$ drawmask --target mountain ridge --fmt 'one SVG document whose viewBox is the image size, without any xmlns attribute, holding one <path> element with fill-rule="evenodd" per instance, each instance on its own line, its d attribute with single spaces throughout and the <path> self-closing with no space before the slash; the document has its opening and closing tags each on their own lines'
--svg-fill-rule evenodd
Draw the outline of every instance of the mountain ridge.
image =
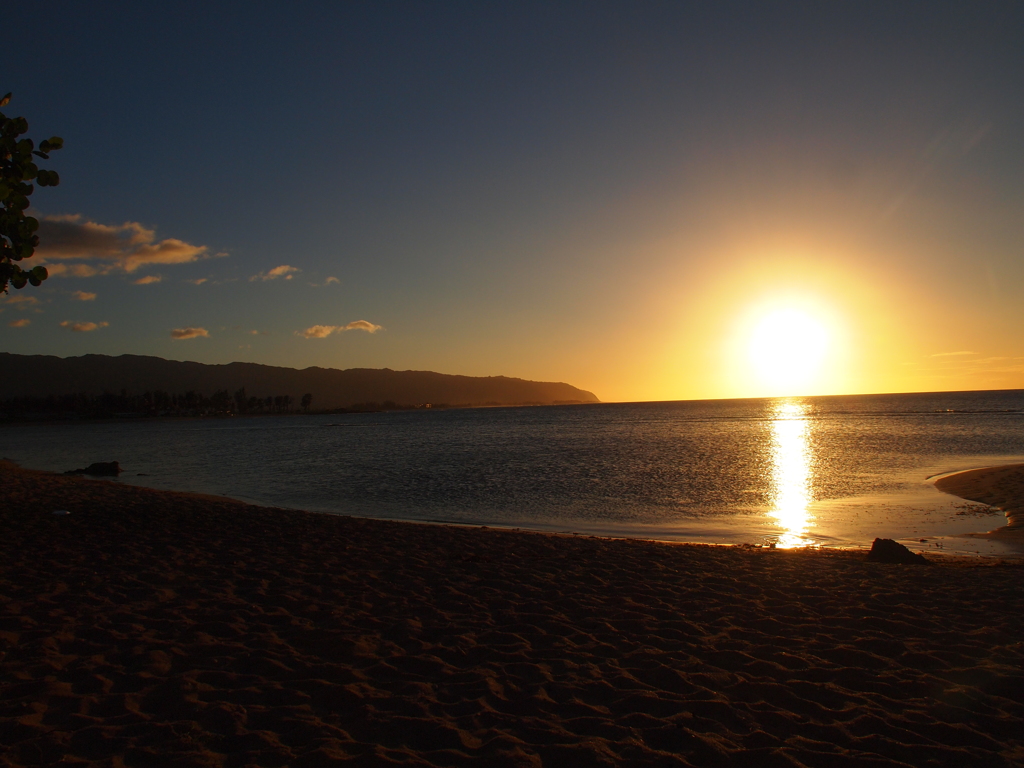
<svg viewBox="0 0 1024 768">
<path fill-rule="evenodd" d="M 341 369 L 312 366 L 301 369 L 242 362 L 215 364 L 170 360 L 154 356 L 128 355 L 113 356 L 93 354 L 65 358 L 49 355 L 22 355 L 0 352 L 0 398 L 61 396 L 82 393 L 92 395 L 125 390 L 129 395 L 140 395 L 149 390 L 181 393 L 192 390 L 209 396 L 216 391 L 245 389 L 250 396 L 289 395 L 297 402 L 306 393 L 312 394 L 315 409 L 345 408 L 358 403 L 391 401 L 399 404 L 510 405 L 601 402 L 590 392 L 562 382 L 540 382 L 505 376 L 476 377 L 425 371 L 361 368 Z"/>
</svg>

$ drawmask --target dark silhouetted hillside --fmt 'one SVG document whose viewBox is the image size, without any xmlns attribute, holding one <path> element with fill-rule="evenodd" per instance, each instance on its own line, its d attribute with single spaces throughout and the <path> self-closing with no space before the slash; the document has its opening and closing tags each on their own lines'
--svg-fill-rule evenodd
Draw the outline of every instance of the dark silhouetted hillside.
<svg viewBox="0 0 1024 768">
<path fill-rule="evenodd" d="M 0 399 L 128 392 L 129 396 L 158 391 L 178 393 L 193 391 L 208 396 L 223 389 L 232 393 L 244 387 L 249 396 L 289 395 L 297 405 L 304 394 L 312 393 L 314 410 L 346 408 L 358 403 L 391 401 L 400 404 L 503 405 L 599 402 L 593 394 L 564 383 L 537 382 L 505 377 L 471 377 L 423 371 L 395 371 L 388 369 L 330 369 L 315 367 L 300 370 L 249 363 L 214 365 L 166 360 L 159 357 L 127 355 L 118 356 L 92 355 L 64 358 L 49 356 L 0 353 Z"/>
</svg>

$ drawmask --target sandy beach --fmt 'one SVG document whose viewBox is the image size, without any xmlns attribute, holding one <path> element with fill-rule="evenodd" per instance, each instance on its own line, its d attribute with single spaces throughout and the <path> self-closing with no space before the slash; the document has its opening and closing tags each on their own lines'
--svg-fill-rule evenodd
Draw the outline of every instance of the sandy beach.
<svg viewBox="0 0 1024 768">
<path fill-rule="evenodd" d="M 0 765 L 190 766 L 457 765 L 532 766 L 1024 766 L 1024 570 L 1014 562 L 933 557 L 931 566 L 869 564 L 864 552 L 771 550 L 667 544 L 367 520 L 251 506 L 221 498 L 155 491 L 116 483 L 26 471 L 3 463 L 0 550 Z"/>
</svg>

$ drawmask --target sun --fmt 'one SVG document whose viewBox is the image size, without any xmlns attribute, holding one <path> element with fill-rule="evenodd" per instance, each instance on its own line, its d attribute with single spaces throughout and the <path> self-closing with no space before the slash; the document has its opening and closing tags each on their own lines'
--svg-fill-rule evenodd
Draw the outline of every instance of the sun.
<svg viewBox="0 0 1024 768">
<path fill-rule="evenodd" d="M 830 352 L 832 339 L 827 323 L 812 313 L 800 308 L 784 307 L 767 310 L 754 319 L 750 332 L 747 349 L 748 364 L 759 388 L 767 396 L 780 396 L 810 394 L 818 387 L 826 360 Z"/>
</svg>

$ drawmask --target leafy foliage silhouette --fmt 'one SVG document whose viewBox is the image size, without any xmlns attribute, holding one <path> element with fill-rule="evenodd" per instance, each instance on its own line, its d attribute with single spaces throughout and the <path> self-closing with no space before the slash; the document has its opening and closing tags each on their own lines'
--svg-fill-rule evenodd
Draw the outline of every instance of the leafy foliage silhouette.
<svg viewBox="0 0 1024 768">
<path fill-rule="evenodd" d="M 40 143 L 38 151 L 30 138 L 18 138 L 28 131 L 28 123 L 24 117 L 10 118 L 0 111 L 0 293 L 7 293 L 9 284 L 19 290 L 27 284 L 38 286 L 49 276 L 47 270 L 41 265 L 25 271 L 18 263 L 31 257 L 39 243 L 39 238 L 35 233 L 39 226 L 38 220 L 24 214 L 29 205 L 29 197 L 34 191 L 33 180 L 40 186 L 55 186 L 59 184 L 59 176 L 55 171 L 39 169 L 33 157 L 49 160 L 49 153 L 63 148 L 63 138 L 53 137 Z M 10 103 L 12 93 L 7 93 L 0 101 L 0 108 Z"/>
</svg>

